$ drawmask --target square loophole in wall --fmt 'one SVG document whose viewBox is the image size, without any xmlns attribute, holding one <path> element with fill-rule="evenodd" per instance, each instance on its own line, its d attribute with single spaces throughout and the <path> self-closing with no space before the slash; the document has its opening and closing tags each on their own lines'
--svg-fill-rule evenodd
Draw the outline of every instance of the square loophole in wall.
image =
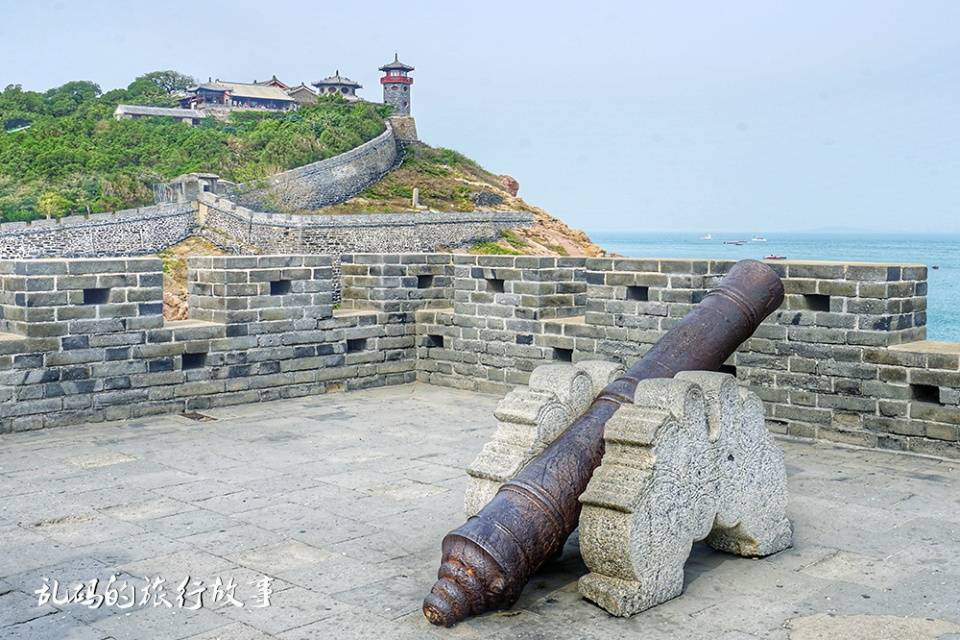
<svg viewBox="0 0 960 640">
<path fill-rule="evenodd" d="M 504 288 L 504 280 L 496 278 L 485 278 L 486 286 L 486 291 L 492 293 L 503 293 L 505 289 Z"/>
<path fill-rule="evenodd" d="M 83 304 L 88 305 L 103 304 L 107 303 L 109 299 L 110 289 L 108 288 L 85 288 L 83 291 Z"/>
<path fill-rule="evenodd" d="M 433 275 L 426 274 L 424 275 L 417 275 L 417 289 L 425 289 L 433 287 L 434 279 Z"/>
<path fill-rule="evenodd" d="M 285 295 L 291 292 L 291 280 L 277 280 L 270 282 L 270 295 Z"/>
<path fill-rule="evenodd" d="M 429 348 L 444 348 L 444 336 L 437 334 L 429 334 L 424 336 L 422 346 Z"/>
<path fill-rule="evenodd" d="M 812 311 L 830 311 L 830 296 L 821 294 L 803 294 L 801 298 L 802 300 L 802 309 Z"/>
<path fill-rule="evenodd" d="M 923 384 L 910 384 L 911 397 L 914 401 L 938 404 L 940 404 L 940 386 Z"/>
<path fill-rule="evenodd" d="M 346 343 L 346 353 L 355 353 L 363 351 L 367 349 L 367 338 L 354 338 L 352 339 L 347 339 Z"/>
<path fill-rule="evenodd" d="M 649 286 L 638 286 L 627 286 L 626 297 L 627 301 L 649 301 Z"/>
<path fill-rule="evenodd" d="M 193 353 L 184 353 L 182 356 L 182 370 L 198 369 L 205 366 L 207 354 L 202 352 L 197 352 Z"/>
<path fill-rule="evenodd" d="M 563 348 L 553 348 L 553 358 L 555 361 L 568 362 L 572 362 L 573 358 L 573 349 Z"/>
<path fill-rule="evenodd" d="M 736 377 L 737 373 L 737 367 L 733 365 L 723 364 L 718 368 L 718 372 L 728 374 Z"/>
</svg>

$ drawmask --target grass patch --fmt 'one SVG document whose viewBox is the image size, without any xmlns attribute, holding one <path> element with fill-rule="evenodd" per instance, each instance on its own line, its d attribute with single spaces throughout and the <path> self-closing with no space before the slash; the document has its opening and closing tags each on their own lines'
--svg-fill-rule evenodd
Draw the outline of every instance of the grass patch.
<svg viewBox="0 0 960 640">
<path fill-rule="evenodd" d="M 520 252 L 513 249 L 504 247 L 494 242 L 480 242 L 471 247 L 470 252 L 474 254 L 485 255 L 522 255 Z"/>
<path fill-rule="evenodd" d="M 514 248 L 519 249 L 527 246 L 528 243 L 517 235 L 513 230 L 502 230 L 499 237 L 504 240 Z"/>
<path fill-rule="evenodd" d="M 566 249 L 560 245 L 550 244 L 544 244 L 543 246 L 555 253 L 561 256 L 565 256 L 569 255 Z"/>
</svg>

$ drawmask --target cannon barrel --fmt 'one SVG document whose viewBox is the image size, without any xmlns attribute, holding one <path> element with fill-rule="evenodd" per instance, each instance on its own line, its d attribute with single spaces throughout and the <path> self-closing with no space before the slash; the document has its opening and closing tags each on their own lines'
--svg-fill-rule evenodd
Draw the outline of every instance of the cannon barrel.
<svg viewBox="0 0 960 640">
<path fill-rule="evenodd" d="M 423 613 L 432 624 L 451 626 L 462 619 L 489 610 L 509 607 L 516 601 L 529 578 L 548 559 L 559 554 L 571 532 L 576 528 L 581 508 L 579 498 L 603 456 L 603 426 L 622 404 L 631 403 L 638 381 L 650 378 L 669 378 L 684 370 L 716 370 L 783 300 L 783 285 L 774 270 L 761 262 L 746 260 L 738 262 L 712 291 L 623 375 L 605 387 L 586 411 L 548 447 L 522 469 L 514 479 L 504 484 L 493 499 L 478 513 L 443 538 L 442 559 L 437 581 L 423 602 Z"/>
</svg>

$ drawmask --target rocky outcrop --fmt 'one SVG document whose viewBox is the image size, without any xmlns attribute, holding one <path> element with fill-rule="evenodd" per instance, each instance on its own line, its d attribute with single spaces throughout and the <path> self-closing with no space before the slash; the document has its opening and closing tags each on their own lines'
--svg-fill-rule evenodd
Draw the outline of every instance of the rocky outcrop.
<svg viewBox="0 0 960 640">
<path fill-rule="evenodd" d="M 503 174 L 505 175 L 499 175 L 498 178 L 504 190 L 508 192 L 513 197 L 517 196 L 519 189 L 519 184 L 517 180 L 511 176 Z"/>
</svg>

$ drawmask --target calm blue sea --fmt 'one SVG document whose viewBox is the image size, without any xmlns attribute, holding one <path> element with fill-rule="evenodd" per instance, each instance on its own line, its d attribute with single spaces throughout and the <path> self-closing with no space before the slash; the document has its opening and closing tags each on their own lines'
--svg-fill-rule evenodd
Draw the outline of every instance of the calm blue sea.
<svg viewBox="0 0 960 640">
<path fill-rule="evenodd" d="M 751 242 L 752 234 L 712 233 L 712 240 L 701 240 L 702 233 L 660 233 L 609 231 L 588 231 L 589 236 L 604 249 L 626 256 L 639 257 L 740 259 L 745 258 L 761 259 L 767 255 L 782 255 L 790 259 L 807 259 L 876 262 L 908 262 L 925 264 L 929 267 L 936 265 L 939 269 L 929 269 L 928 322 L 928 339 L 960 342 L 960 235 L 894 235 L 838 233 L 799 234 L 795 233 L 765 234 L 766 242 Z M 723 240 L 749 240 L 744 246 L 724 245 Z"/>
</svg>

